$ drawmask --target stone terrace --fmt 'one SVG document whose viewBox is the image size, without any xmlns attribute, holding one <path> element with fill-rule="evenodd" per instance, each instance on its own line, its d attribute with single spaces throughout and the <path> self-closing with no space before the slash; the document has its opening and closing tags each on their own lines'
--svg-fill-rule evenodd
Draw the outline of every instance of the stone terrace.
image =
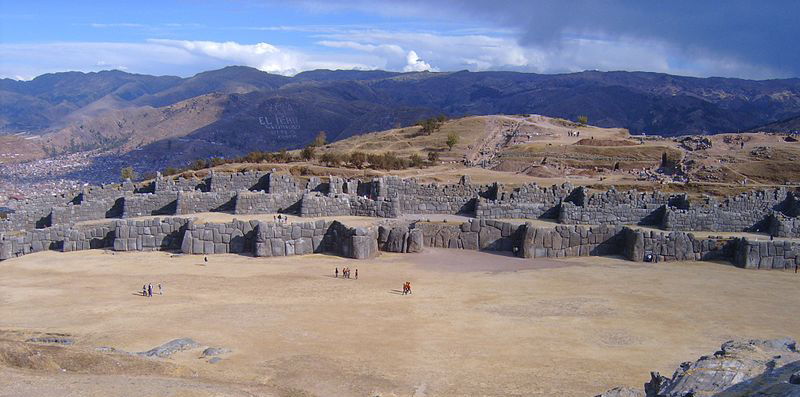
<svg viewBox="0 0 800 397">
<path fill-rule="evenodd" d="M 335 177 L 300 180 L 288 175 L 261 171 L 233 173 L 212 173 L 203 179 L 165 178 L 161 176 L 140 186 L 132 183 L 85 187 L 79 191 L 17 203 L 16 211 L 0 219 L 0 260 L 48 249 L 68 251 L 95 248 L 109 248 L 121 251 L 159 249 L 180 250 L 187 254 L 246 253 L 262 256 L 331 252 L 355 258 L 369 258 L 381 250 L 416 253 L 422 246 L 507 251 L 523 257 L 551 257 L 593 255 L 622 255 L 632 260 L 650 258 L 654 261 L 724 259 L 745 267 L 786 268 L 797 264 L 797 242 L 786 240 L 765 243 L 737 237 L 697 239 L 687 231 L 734 232 L 760 232 L 782 239 L 800 238 L 800 200 L 797 193 L 784 188 L 756 191 L 718 201 L 708 198 L 694 202 L 682 194 L 672 195 L 656 192 L 616 191 L 590 193 L 587 189 L 566 184 L 545 188 L 532 183 L 511 190 L 500 184 L 474 185 L 465 176 L 458 184 L 421 184 L 415 180 L 388 176 L 365 181 Z M 291 214 L 306 217 L 364 216 L 376 218 L 375 227 L 353 228 L 336 221 L 293 223 L 240 221 L 224 224 L 199 224 L 191 220 L 191 213 L 222 212 L 240 215 L 261 214 Z M 410 214 L 460 215 L 475 219 L 466 223 L 404 222 L 397 219 Z M 546 219 L 558 221 L 559 226 L 544 228 L 503 222 L 502 219 Z M 667 232 L 643 231 L 627 225 L 657 227 Z M 154 215 L 167 217 L 145 220 L 135 218 Z M 105 220 L 105 223 L 79 224 L 88 220 Z"/>
</svg>

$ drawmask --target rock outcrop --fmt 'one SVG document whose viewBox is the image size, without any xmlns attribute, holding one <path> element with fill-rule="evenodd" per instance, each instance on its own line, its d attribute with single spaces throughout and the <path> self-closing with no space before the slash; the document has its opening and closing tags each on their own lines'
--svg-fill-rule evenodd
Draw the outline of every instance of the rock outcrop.
<svg viewBox="0 0 800 397">
<path fill-rule="evenodd" d="M 619 396 L 674 397 L 742 397 L 749 396 L 800 397 L 800 354 L 797 350 L 796 341 L 789 338 L 770 340 L 737 340 L 725 342 L 718 351 L 712 355 L 700 357 L 696 362 L 684 362 L 669 379 L 656 372 L 651 373 L 651 380 L 644 385 L 644 393 L 631 394 L 623 388 L 615 388 L 599 396 L 606 397 Z"/>
</svg>

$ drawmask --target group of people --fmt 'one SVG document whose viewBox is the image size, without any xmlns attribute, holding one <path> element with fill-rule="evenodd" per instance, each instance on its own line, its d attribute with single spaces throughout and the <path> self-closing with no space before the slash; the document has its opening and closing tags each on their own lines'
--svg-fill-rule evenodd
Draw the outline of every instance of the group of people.
<svg viewBox="0 0 800 397">
<path fill-rule="evenodd" d="M 403 285 L 402 291 L 403 295 L 412 294 L 411 287 L 411 283 L 407 280 Z M 341 269 L 342 278 L 350 278 L 351 273 L 351 269 L 347 267 L 343 267 L 342 271 Z M 334 272 L 335 278 L 339 278 L 340 271 L 338 267 L 336 267 Z M 358 279 L 358 269 L 355 269 L 354 276 L 355 279 Z"/>
<path fill-rule="evenodd" d="M 351 272 L 350 268 L 344 266 L 341 272 L 342 274 L 342 278 L 351 278 L 350 276 Z M 335 277 L 338 278 L 339 276 L 339 270 L 337 266 L 335 269 Z M 358 280 L 358 269 L 355 269 L 354 278 Z"/>
<path fill-rule="evenodd" d="M 580 135 L 580 131 L 568 131 L 568 136 L 573 137 L 579 137 Z"/>
<path fill-rule="evenodd" d="M 278 223 L 284 223 L 284 224 L 288 223 L 288 216 L 279 214 L 277 216 L 273 216 L 273 220 Z"/>
<path fill-rule="evenodd" d="M 152 297 L 153 295 L 153 289 L 154 291 L 153 284 L 149 283 L 142 286 L 142 296 L 148 297 Z M 163 292 L 161 283 L 157 284 L 158 291 L 158 295 L 163 295 Z"/>
</svg>

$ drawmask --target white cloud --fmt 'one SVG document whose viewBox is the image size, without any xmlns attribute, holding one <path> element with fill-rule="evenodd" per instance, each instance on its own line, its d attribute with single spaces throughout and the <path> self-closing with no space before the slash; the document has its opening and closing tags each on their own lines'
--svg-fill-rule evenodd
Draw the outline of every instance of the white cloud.
<svg viewBox="0 0 800 397">
<path fill-rule="evenodd" d="M 431 65 L 420 59 L 415 51 L 412 50 L 408 52 L 406 59 L 407 63 L 403 70 L 405 72 L 409 72 L 432 71 L 437 71 L 431 67 Z"/>
<path fill-rule="evenodd" d="M 602 35 L 586 36 L 575 35 L 562 41 L 559 46 L 530 47 L 521 45 L 512 37 L 483 34 L 450 34 L 430 32 L 404 32 L 353 29 L 314 34 L 315 42 L 301 48 L 279 46 L 264 42 L 248 44 L 231 41 L 211 41 L 154 39 L 139 43 L 85 42 L 21 43 L 0 43 L 0 77 L 31 78 L 44 73 L 69 70 L 92 71 L 113 68 L 137 73 L 189 75 L 234 64 L 254 67 L 267 72 L 289 75 L 312 69 L 380 69 L 398 71 L 508 70 L 543 73 L 575 72 L 589 69 L 608 70 L 639 70 L 699 76 L 740 76 L 752 78 L 768 78 L 775 75 L 775 70 L 727 58 L 709 55 L 707 51 L 686 52 L 663 42 L 631 38 L 604 39 Z"/>
<path fill-rule="evenodd" d="M 89 26 L 102 29 L 109 28 L 146 28 L 147 25 L 135 23 L 90 23 Z"/>
</svg>

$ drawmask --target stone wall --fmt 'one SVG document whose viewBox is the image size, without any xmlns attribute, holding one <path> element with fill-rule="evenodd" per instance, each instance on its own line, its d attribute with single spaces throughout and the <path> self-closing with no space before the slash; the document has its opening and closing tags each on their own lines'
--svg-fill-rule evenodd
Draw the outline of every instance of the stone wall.
<svg viewBox="0 0 800 397">
<path fill-rule="evenodd" d="M 258 257 L 284 256 L 299 255 L 323 252 L 327 247 L 326 235 L 332 222 L 319 221 L 288 224 L 258 222 L 253 247 L 253 254 Z"/>
<path fill-rule="evenodd" d="M 48 250 L 64 251 L 64 252 L 87 249 L 101 248 L 110 246 L 114 240 L 113 227 L 112 222 L 93 225 L 79 226 L 59 225 L 42 229 L 37 229 L 24 232 L 18 232 L 12 235 L 0 234 L 0 261 L 32 253 Z"/>
<path fill-rule="evenodd" d="M 108 222 L 103 224 L 91 225 L 70 228 L 65 231 L 62 246 L 62 251 L 65 252 L 111 247 L 115 240 L 115 229 L 112 223 Z"/>
<path fill-rule="evenodd" d="M 345 257 L 357 259 L 365 259 L 374 258 L 378 253 L 378 237 L 376 227 L 349 227 L 337 221 L 333 221 L 328 229 L 323 243 L 327 250 L 338 254 Z"/>
<path fill-rule="evenodd" d="M 275 172 L 268 174 L 268 186 L 267 193 L 281 193 L 302 192 L 304 189 L 298 181 L 290 175 L 280 174 L 276 174 Z"/>
<path fill-rule="evenodd" d="M 209 223 L 201 224 L 189 223 L 183 232 L 181 241 L 179 245 L 181 252 L 188 254 L 215 254 L 252 252 L 255 238 L 255 230 L 259 223 L 255 220 L 247 221 L 235 220 L 229 223 Z"/>
<path fill-rule="evenodd" d="M 518 227 L 510 223 L 493 220 L 476 220 L 459 224 L 443 222 L 416 222 L 414 228 L 422 229 L 423 245 L 429 247 L 480 250 L 503 251 L 514 251 L 515 243 L 515 237 Z"/>
<path fill-rule="evenodd" d="M 122 214 L 123 198 L 113 199 L 102 199 L 88 200 L 78 205 L 69 204 L 65 206 L 52 208 L 51 217 L 51 225 L 68 224 L 85 221 L 109 218 L 119 218 Z"/>
<path fill-rule="evenodd" d="M 247 191 L 269 191 L 270 177 L 271 172 L 267 171 L 249 171 L 247 172 L 224 173 L 212 172 L 210 178 L 210 191 L 215 192 L 232 192 L 244 190 Z"/>
<path fill-rule="evenodd" d="M 733 260 L 735 265 L 750 269 L 774 269 L 793 270 L 800 266 L 800 243 L 787 241 L 753 241 L 746 238 L 736 239 L 737 248 Z"/>
<path fill-rule="evenodd" d="M 116 251 L 142 251 L 165 250 L 175 250 L 180 248 L 184 229 L 191 223 L 191 219 L 172 217 L 174 218 L 157 218 L 145 220 L 118 220 L 114 222 L 114 232 L 113 249 Z"/>
<path fill-rule="evenodd" d="M 159 192 L 157 193 L 152 193 L 129 195 L 124 198 L 122 213 L 122 218 L 128 218 L 155 215 L 174 215 L 177 211 L 177 204 L 178 192 Z"/>
<path fill-rule="evenodd" d="M 424 234 L 421 228 L 417 228 L 412 225 L 407 225 L 396 224 L 392 225 L 381 225 L 378 229 L 378 247 L 381 251 L 401 253 L 416 253 L 421 252 L 424 245 Z"/>
<path fill-rule="evenodd" d="M 420 214 L 445 214 L 474 213 L 475 209 L 475 202 L 478 197 L 493 197 L 495 185 L 471 185 L 465 179 L 463 183 L 442 185 L 438 184 L 420 184 L 414 179 L 406 179 L 392 176 L 377 179 L 378 186 L 375 190 L 379 193 L 376 197 L 398 198 L 401 213 Z"/>
<path fill-rule="evenodd" d="M 788 217 L 780 213 L 772 213 L 769 223 L 769 234 L 775 237 L 792 238 L 796 238 L 800 237 L 800 218 L 796 217 Z"/>
<path fill-rule="evenodd" d="M 630 204 L 617 204 L 595 205 L 578 206 L 568 202 L 565 202 L 560 206 L 558 218 L 558 222 L 563 224 L 604 225 L 623 225 L 627 224 L 642 225 L 661 225 L 666 206 L 662 204 L 642 204 L 642 207 L 637 207 Z"/>
<path fill-rule="evenodd" d="M 401 214 L 398 200 L 394 199 L 379 197 L 378 199 L 374 200 L 364 197 L 350 195 L 350 215 L 357 216 L 384 218 L 398 218 Z"/>
<path fill-rule="evenodd" d="M 207 212 L 228 212 L 233 211 L 235 207 L 236 195 L 235 191 L 225 192 L 227 191 L 215 192 L 182 192 L 178 191 L 176 199 L 176 212 L 173 214 L 178 214 L 182 215 L 189 214 Z"/>
<path fill-rule="evenodd" d="M 520 256 L 528 258 L 547 257 L 551 258 L 556 257 L 612 255 L 620 254 L 622 250 L 622 233 L 625 227 L 617 226 L 596 226 L 592 227 L 559 225 L 553 228 L 540 228 L 534 227 L 530 224 L 526 224 L 521 229 Z"/>
<path fill-rule="evenodd" d="M 303 194 L 299 192 L 276 193 L 252 192 L 248 192 L 240 191 L 235 198 L 234 210 L 234 214 L 296 213 L 300 212 L 300 204 Z"/>
<path fill-rule="evenodd" d="M 770 214 L 774 211 L 784 211 L 790 215 L 796 211 L 796 200 L 795 193 L 788 191 L 785 187 L 776 189 L 751 191 L 719 201 L 709 198 L 700 203 L 692 203 L 685 209 L 668 208 L 662 220 L 661 227 L 666 230 L 682 230 L 693 231 L 698 230 L 732 232 L 741 231 L 768 231 Z"/>
<path fill-rule="evenodd" d="M 548 187 L 542 187 L 535 183 L 532 183 L 523 185 L 507 193 L 502 186 L 497 188 L 496 199 L 500 201 L 505 201 L 535 203 L 539 203 L 545 206 L 554 207 L 571 196 L 576 204 L 581 205 L 585 193 L 583 189 L 579 187 L 577 191 L 570 183 L 565 183 L 559 186 L 555 185 Z"/>
<path fill-rule="evenodd" d="M 623 253 L 628 260 L 643 261 L 646 255 L 651 254 L 655 262 L 692 260 L 732 260 L 736 248 L 732 239 L 718 238 L 697 239 L 692 233 L 674 232 L 667 233 L 626 228 Z"/>
<path fill-rule="evenodd" d="M 734 232 L 749 231 L 767 231 L 769 214 L 769 209 L 746 209 L 729 211 L 719 207 L 703 207 L 681 210 L 666 208 L 660 227 L 665 230 L 708 231 Z"/>
<path fill-rule="evenodd" d="M 489 200 L 481 198 L 476 201 L 475 218 L 494 219 L 532 219 L 547 218 L 552 212 L 553 207 L 549 204 L 545 204 L 533 202 L 528 202 L 513 200 Z"/>
<path fill-rule="evenodd" d="M 154 192 L 165 191 L 171 191 L 176 192 L 180 191 L 187 192 L 209 192 L 211 189 L 211 177 L 203 178 L 185 178 L 181 176 L 177 178 L 167 177 L 161 177 L 160 172 L 154 182 L 154 186 L 153 188 Z"/>
<path fill-rule="evenodd" d="M 39 229 L 52 226 L 51 217 L 52 207 L 28 207 L 30 208 L 17 209 L 15 213 L 11 213 L 6 215 L 5 219 L 0 220 L 0 232 Z"/>
<path fill-rule="evenodd" d="M 317 192 L 311 192 L 303 195 L 300 207 L 300 216 L 305 217 L 345 216 L 351 214 L 350 198 L 349 195 L 323 195 Z"/>
</svg>

